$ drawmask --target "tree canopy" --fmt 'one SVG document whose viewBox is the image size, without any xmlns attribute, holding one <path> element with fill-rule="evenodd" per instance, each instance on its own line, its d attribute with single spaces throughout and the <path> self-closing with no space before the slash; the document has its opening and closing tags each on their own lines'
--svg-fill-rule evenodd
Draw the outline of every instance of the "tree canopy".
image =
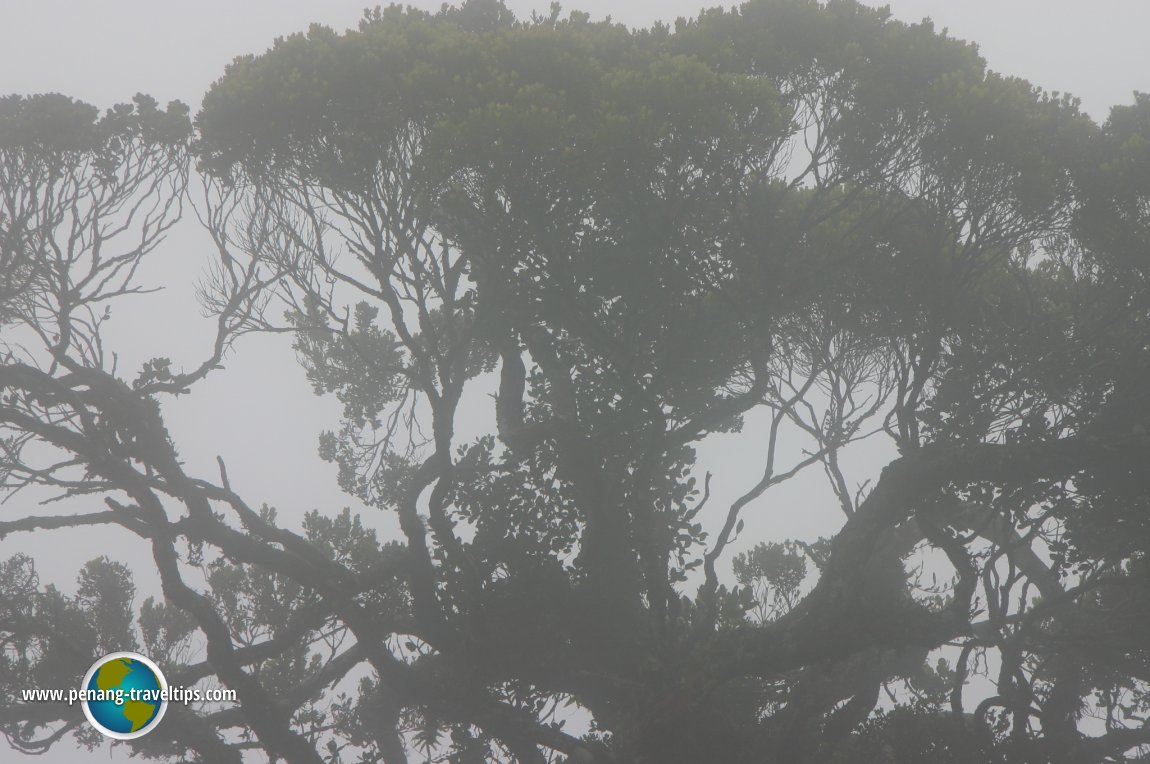
<svg viewBox="0 0 1150 764">
<path fill-rule="evenodd" d="M 1096 126 L 1071 99 L 989 71 L 973 46 L 848 0 L 761 0 L 635 31 L 576 12 L 517 20 L 500 2 L 474 0 L 433 13 L 388 6 L 343 35 L 318 26 L 230 64 L 196 113 L 144 97 L 105 113 L 62 96 L 6 96 L 0 110 L 0 491 L 47 488 L 98 510 L 2 516 L 0 535 L 109 523 L 149 541 L 164 597 L 136 604 L 132 569 L 104 557 L 87 564 L 74 594 L 41 584 L 28 554 L 0 562 L 0 684 L 12 699 L 25 686 L 72 686 L 100 653 L 143 648 L 176 684 L 219 683 L 238 692 L 238 703 L 178 707 L 132 751 L 161 761 L 326 763 L 493 762 L 1111 762 L 1143 760 L 1150 745 L 1150 272 L 1150 98 L 1141 96 Z M 350 511 L 319 507 L 295 527 L 218 475 L 190 474 L 163 422 L 165 400 L 195 391 L 242 335 L 287 331 L 316 394 L 336 396 L 344 413 L 318 443 L 348 494 L 398 519 L 401 537 L 383 541 Z M 212 351 L 186 369 L 161 356 L 123 377 L 100 334 L 108 305 L 142 289 L 137 269 L 189 207 L 216 251 L 201 300 L 218 321 Z M 823 472 L 842 527 L 829 539 L 750 538 L 757 499 L 804 470 Z M 39 753 L 69 736 L 96 745 L 73 708 L 10 703 L 0 709 L 0 727 L 16 750 Z M 715 506 L 698 456 L 726 432 L 762 460 L 728 506 Z M 851 485 L 845 464 L 881 440 L 898 456 L 863 485 Z"/>
</svg>

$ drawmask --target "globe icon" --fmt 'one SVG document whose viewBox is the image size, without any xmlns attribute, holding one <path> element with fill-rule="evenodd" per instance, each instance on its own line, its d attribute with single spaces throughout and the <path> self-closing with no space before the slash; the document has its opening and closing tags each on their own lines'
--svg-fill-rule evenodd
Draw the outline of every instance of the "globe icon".
<svg viewBox="0 0 1150 764">
<path fill-rule="evenodd" d="M 167 689 L 166 681 L 157 666 L 145 657 L 134 653 L 114 653 L 97 661 L 85 677 L 82 688 L 85 693 L 82 707 L 90 723 L 106 736 L 121 740 L 132 739 L 146 734 L 159 723 L 167 704 L 164 694 Z"/>
</svg>

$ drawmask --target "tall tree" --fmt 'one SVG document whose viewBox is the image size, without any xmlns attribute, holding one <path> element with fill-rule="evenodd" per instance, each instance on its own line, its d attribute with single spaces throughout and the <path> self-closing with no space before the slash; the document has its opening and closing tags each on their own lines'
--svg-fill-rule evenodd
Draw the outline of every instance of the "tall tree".
<svg viewBox="0 0 1150 764">
<path fill-rule="evenodd" d="M 234 63 L 208 94 L 190 136 L 184 110 L 141 101 L 103 117 L 69 100 L 6 99 L 0 125 L 4 193 L 1 317 L 37 334 L 45 352 L 19 358 L 15 341 L 0 370 L 4 485 L 38 484 L 105 499 L 107 511 L 3 521 L 0 534 L 111 522 L 150 540 L 165 599 L 140 608 L 137 631 L 122 629 L 132 605 L 126 570 L 104 559 L 91 563 L 76 597 L 38 587 L 30 559 L 15 557 L 0 569 L 5 688 L 81 672 L 98 651 L 141 640 L 177 684 L 215 680 L 237 691 L 240 706 L 178 709 L 136 749 L 158 759 L 239 762 L 251 747 L 288 762 L 526 762 L 1123 761 L 1147 745 L 1147 463 L 1146 100 L 1118 111 L 1101 130 L 1063 99 L 989 72 L 971 46 L 853 3 L 764 0 L 634 32 L 578 13 L 516 21 L 501 3 L 473 2 L 431 14 L 389 6 L 342 36 L 318 26 Z M 222 462 L 219 477 L 189 475 L 164 429 L 161 402 L 209 374 L 239 333 L 290 328 L 309 380 L 344 405 L 340 427 L 321 439 L 321 454 L 339 465 L 342 488 L 399 519 L 402 541 L 384 545 L 351 514 L 312 513 L 294 530 L 232 491 Z M 219 337 L 203 364 L 183 373 L 157 358 L 127 382 L 105 363 L 91 306 L 133 288 L 98 276 L 110 231 L 141 233 L 123 275 L 151 248 L 185 193 L 189 146 L 199 161 L 197 207 L 220 255 L 203 298 L 219 315 Z M 768 541 L 728 557 L 757 498 L 806 468 L 823 470 L 844 523 L 819 543 Z M 735 431 L 763 460 L 737 500 L 717 512 L 695 456 L 718 433 Z M 76 230 L 74 204 L 36 229 L 21 221 L 65 181 L 25 171 L 23 161 L 59 168 L 95 199 L 118 191 L 158 219 L 95 206 Z M 66 709 L 9 705 L 0 722 L 17 748 L 40 751 L 77 727 Z M 852 443 L 887 437 L 900 453 L 871 485 L 851 486 L 843 467 Z M 20 131 L 33 122 L 70 124 L 83 140 Z M 491 423 L 478 438 L 458 435 L 461 418 Z M 928 586 L 922 564 L 946 565 L 942 583 Z"/>
</svg>

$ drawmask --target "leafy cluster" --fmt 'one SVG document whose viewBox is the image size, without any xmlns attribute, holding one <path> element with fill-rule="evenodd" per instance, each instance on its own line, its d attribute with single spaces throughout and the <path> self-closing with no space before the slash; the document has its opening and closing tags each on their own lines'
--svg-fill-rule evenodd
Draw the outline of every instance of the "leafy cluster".
<svg viewBox="0 0 1150 764">
<path fill-rule="evenodd" d="M 1099 127 L 1066 98 L 988 71 L 972 46 L 849 0 L 760 0 L 637 31 L 574 12 L 517 20 L 499 1 L 475 0 L 431 13 L 389 5 L 343 35 L 318 26 L 230 64 L 189 127 L 186 108 L 138 101 L 105 114 L 58 96 L 0 100 L 0 319 L 40 343 L 0 342 L 0 488 L 104 499 L 105 511 L 0 520 L 0 534 L 113 524 L 149 543 L 164 597 L 135 608 L 127 568 L 104 559 L 88 565 L 74 597 L 40 585 L 26 556 L 0 566 L 3 686 L 68 684 L 101 651 L 143 645 L 177 683 L 217 682 L 237 691 L 239 706 L 179 709 L 133 751 L 162 760 L 239 764 L 256 751 L 291 764 L 545 762 L 1113 762 L 1145 759 L 1148 731 L 1150 364 L 1150 100 L 1142 95 Z M 400 540 L 382 545 L 359 516 L 312 511 L 295 530 L 233 491 L 223 462 L 216 477 L 192 474 L 165 431 L 162 402 L 212 374 L 238 335 L 287 330 L 315 393 L 337 397 L 343 415 L 319 443 L 345 490 L 398 523 Z M 136 267 L 177 217 L 194 179 L 198 214 L 218 253 L 202 292 L 219 330 L 208 358 L 185 372 L 165 354 L 126 382 L 102 351 L 100 308 L 136 289 Z M 757 500 L 803 471 L 822 471 L 843 524 L 830 538 L 800 542 L 761 535 Z M 16 747 L 36 753 L 69 734 L 95 743 L 63 709 L 9 704 L 0 726 Z M 700 458 L 733 441 L 763 468 L 715 492 Z M 897 453 L 882 472 L 854 482 L 854 455 Z"/>
</svg>

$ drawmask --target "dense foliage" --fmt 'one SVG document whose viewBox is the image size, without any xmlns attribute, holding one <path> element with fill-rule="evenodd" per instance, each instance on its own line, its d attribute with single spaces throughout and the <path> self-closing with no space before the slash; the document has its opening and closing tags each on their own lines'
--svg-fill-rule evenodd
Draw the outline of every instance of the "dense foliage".
<svg viewBox="0 0 1150 764">
<path fill-rule="evenodd" d="M 0 535 L 112 523 L 149 541 L 165 598 L 136 605 L 129 569 L 104 557 L 87 564 L 75 595 L 41 586 L 27 555 L 0 564 L 0 684 L 12 698 L 21 686 L 70 686 L 102 651 L 144 648 L 176 684 L 219 683 L 238 691 L 239 704 L 177 708 L 133 750 L 156 760 L 241 763 L 252 749 L 293 764 L 401 762 L 1110 762 L 1144 760 L 1150 734 L 1150 97 L 1117 109 L 1098 127 L 1070 99 L 988 71 L 972 46 L 846 0 L 762 0 L 641 31 L 558 11 L 523 22 L 489 0 L 431 13 L 389 6 L 342 35 L 319 26 L 231 64 L 196 115 L 142 97 L 105 115 L 61 96 L 5 97 L 0 110 L 0 489 L 44 488 L 105 501 L 103 511 L 0 519 Z M 347 492 L 398 519 L 402 538 L 384 544 L 350 512 L 314 511 L 294 530 L 231 489 L 227 476 L 189 475 L 163 425 L 163 402 L 214 372 L 238 335 L 288 329 L 315 392 L 339 398 L 344 417 L 319 443 Z M 102 310 L 137 289 L 137 268 L 188 202 L 219 253 L 201 297 L 219 319 L 214 351 L 186 371 L 159 357 L 124 379 L 102 347 Z M 805 469 L 823 471 L 844 522 L 832 539 L 749 539 L 756 499 Z M 71 708 L 11 703 L 0 709 L 0 726 L 16 749 L 40 752 L 69 735 L 96 745 Z M 715 507 L 697 456 L 725 432 L 763 461 L 728 507 Z M 864 485 L 851 485 L 842 465 L 880 439 L 899 455 Z M 458 435 L 462 420 L 490 425 L 477 437 Z"/>
</svg>

